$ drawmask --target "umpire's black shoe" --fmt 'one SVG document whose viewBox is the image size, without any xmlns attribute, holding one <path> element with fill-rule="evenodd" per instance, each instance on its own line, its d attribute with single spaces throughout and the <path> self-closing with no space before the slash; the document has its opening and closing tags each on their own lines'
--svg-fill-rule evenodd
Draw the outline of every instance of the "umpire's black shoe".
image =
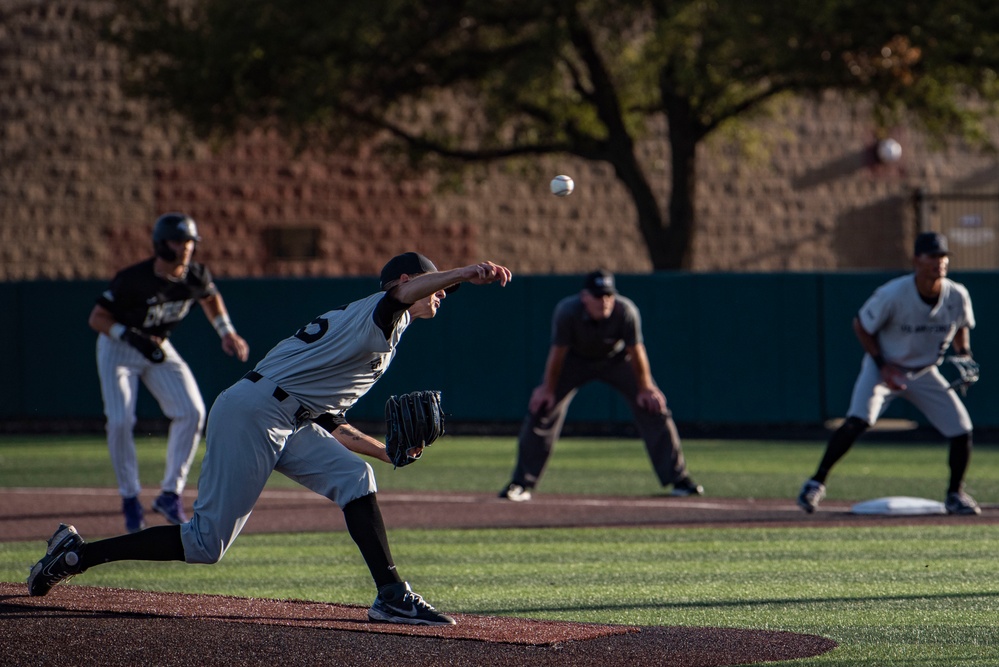
<svg viewBox="0 0 999 667">
<path fill-rule="evenodd" d="M 696 483 L 688 477 L 684 477 L 684 478 L 674 483 L 670 496 L 680 497 L 684 497 L 704 494 L 704 488 L 700 485 Z"/>
<path fill-rule="evenodd" d="M 46 555 L 32 567 L 27 582 L 30 596 L 45 596 L 51 588 L 62 581 L 67 580 L 82 571 L 78 550 L 85 542 L 72 525 L 61 524 L 57 530 L 49 540 Z"/>
<path fill-rule="evenodd" d="M 382 587 L 368 613 L 369 621 L 418 625 L 453 625 L 457 622 L 451 617 L 437 611 L 418 594 L 414 593 L 406 581 Z"/>
<path fill-rule="evenodd" d="M 511 483 L 501 491 L 498 496 L 499 498 L 509 500 L 515 502 L 523 502 L 530 501 L 532 497 L 532 494 L 530 489 L 515 483 Z"/>
</svg>

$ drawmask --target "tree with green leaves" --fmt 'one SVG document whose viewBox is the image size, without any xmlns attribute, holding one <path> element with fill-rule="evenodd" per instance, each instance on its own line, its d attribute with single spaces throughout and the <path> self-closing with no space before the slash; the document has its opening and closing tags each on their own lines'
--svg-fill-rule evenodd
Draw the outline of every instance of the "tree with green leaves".
<svg viewBox="0 0 999 667">
<path fill-rule="evenodd" d="M 744 118 L 780 94 L 813 95 L 829 90 L 873 100 L 877 121 L 887 125 L 905 116 L 932 136 L 986 140 L 983 121 L 995 115 L 999 91 L 999 5 L 978 0 L 872 2 L 868 0 L 556 0 L 355 0 L 278 2 L 274 0 L 118 0 L 117 13 L 104 34 L 127 53 L 129 89 L 184 115 L 203 136 L 227 135 L 261 123 L 277 124 L 291 138 L 322 140 L 331 149 L 362 137 L 386 136 L 416 159 L 434 158 L 456 164 L 563 153 L 609 164 L 633 199 L 638 223 L 655 270 L 687 268 L 696 224 L 694 200 L 698 145 L 725 123 Z M 668 129 L 671 185 L 665 207 L 658 202 L 636 146 L 657 125 Z"/>
</svg>

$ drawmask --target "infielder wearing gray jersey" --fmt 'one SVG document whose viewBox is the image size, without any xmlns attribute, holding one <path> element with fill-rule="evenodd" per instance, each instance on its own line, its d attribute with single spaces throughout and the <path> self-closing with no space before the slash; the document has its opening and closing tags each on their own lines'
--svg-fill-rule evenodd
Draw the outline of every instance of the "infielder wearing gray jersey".
<svg viewBox="0 0 999 667">
<path fill-rule="evenodd" d="M 152 231 L 155 256 L 119 271 L 99 298 L 89 317 L 89 326 L 99 333 L 96 351 L 110 456 L 116 474 L 127 531 L 134 532 L 144 527 L 144 512 L 138 497 L 141 489 L 133 432 L 140 379 L 170 420 L 165 471 L 159 495 L 151 507 L 174 525 L 187 521 L 180 498 L 201 437 L 206 407 L 190 368 L 168 339 L 169 334 L 187 315 L 196 300 L 221 338 L 223 351 L 246 362 L 249 346 L 235 331 L 222 298 L 207 267 L 191 260 L 199 238 L 194 220 L 181 213 L 168 213 L 158 218 Z"/>
<path fill-rule="evenodd" d="M 207 442 L 192 519 L 181 526 L 162 526 L 107 540 L 85 543 L 71 526 L 62 525 L 50 541 L 49 553 L 33 568 L 28 581 L 31 595 L 44 595 L 55 583 L 96 565 L 117 560 L 178 560 L 194 563 L 216 563 L 222 558 L 245 524 L 270 474 L 276 470 L 340 506 L 349 533 L 359 548 L 379 591 L 368 617 L 375 621 L 435 625 L 454 624 L 454 620 L 431 607 L 401 579 L 393 562 L 376 497 L 376 485 L 372 468 L 358 453 L 390 463 L 384 444 L 349 425 L 345 413 L 384 374 L 396 353 L 399 340 L 413 319 L 434 317 L 445 295 L 463 282 L 481 285 L 497 282 L 504 286 L 511 278 L 510 270 L 489 261 L 439 273 L 427 257 L 409 252 L 388 261 L 381 274 L 383 291 L 324 313 L 275 346 L 252 371 L 219 395 L 212 407 L 207 425 Z"/>
<path fill-rule="evenodd" d="M 976 325 L 971 300 L 966 287 L 946 277 L 949 262 L 947 239 L 942 235 L 928 231 L 917 237 L 914 249 L 914 273 L 894 279 L 879 287 L 863 305 L 853 321 L 854 331 L 865 352 L 845 422 L 831 437 L 815 475 L 805 482 L 798 497 L 798 505 L 807 512 L 812 513 L 825 495 L 825 481 L 832 467 L 846 454 L 858 437 L 875 423 L 895 397 L 901 396 L 916 406 L 942 435 L 950 440 L 950 479 L 945 499 L 946 511 L 953 514 L 979 514 L 980 510 L 975 500 L 963 490 L 964 477 L 970 460 L 973 426 L 966 407 L 938 368 L 946 351 L 952 346 L 955 354 L 971 356 L 970 331 Z"/>
<path fill-rule="evenodd" d="M 533 391 L 519 437 L 517 461 L 509 484 L 499 494 L 501 498 L 516 501 L 528 501 L 551 456 L 572 400 L 581 386 L 591 381 L 602 381 L 617 390 L 628 403 L 658 479 L 663 486 L 673 485 L 672 496 L 702 495 L 704 489 L 688 476 L 679 436 L 664 396 L 653 380 L 643 340 L 639 310 L 632 301 L 616 293 L 613 275 L 605 271 L 596 271 L 587 275 L 582 292 L 559 301 L 553 314 L 551 345 L 541 384 Z"/>
</svg>

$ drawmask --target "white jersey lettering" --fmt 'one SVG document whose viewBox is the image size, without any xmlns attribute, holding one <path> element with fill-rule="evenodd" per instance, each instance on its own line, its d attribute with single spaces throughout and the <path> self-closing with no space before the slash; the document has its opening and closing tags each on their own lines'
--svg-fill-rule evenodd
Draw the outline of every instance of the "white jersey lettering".
<svg viewBox="0 0 999 667">
<path fill-rule="evenodd" d="M 937 363 L 950 345 L 957 331 L 963 327 L 974 328 L 975 320 L 969 294 L 964 286 L 947 278 L 943 279 L 941 293 L 935 305 L 926 304 L 920 297 L 912 273 L 890 281 L 879 287 L 861 308 L 857 315 L 865 331 L 877 337 L 883 355 L 888 362 L 904 368 L 920 368 Z"/>
<path fill-rule="evenodd" d="M 178 301 L 168 302 L 151 306 L 147 310 L 142 327 L 147 328 L 158 326 L 165 323 L 178 322 L 184 319 L 187 315 L 194 300 L 186 300 L 184 301 Z"/>
</svg>

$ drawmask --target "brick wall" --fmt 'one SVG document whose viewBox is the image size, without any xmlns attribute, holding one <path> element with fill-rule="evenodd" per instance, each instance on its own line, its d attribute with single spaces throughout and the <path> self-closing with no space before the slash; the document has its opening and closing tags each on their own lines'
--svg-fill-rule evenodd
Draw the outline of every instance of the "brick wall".
<svg viewBox="0 0 999 667">
<path fill-rule="evenodd" d="M 199 247 L 199 260 L 207 262 L 217 274 L 233 276 L 313 276 L 377 274 L 388 257 L 410 248 L 432 255 L 443 267 L 467 262 L 477 255 L 475 226 L 463 220 L 438 219 L 434 214 L 430 182 L 415 175 L 399 180 L 376 161 L 340 156 L 311 155 L 297 156 L 274 134 L 259 131 L 200 159 L 159 162 L 154 174 L 156 211 L 183 210 L 197 219 L 203 242 Z M 293 231 L 306 235 L 303 244 L 290 237 L 292 246 L 282 251 L 281 234 Z"/>
<path fill-rule="evenodd" d="M 261 131 L 214 150 L 190 140 L 180 123 L 157 119 L 144 104 L 125 97 L 118 86 L 122 69 L 114 51 L 89 39 L 82 23 L 108 10 L 104 1 L 0 0 L 0 280 L 102 278 L 150 253 L 149 232 L 158 213 L 179 209 L 194 215 L 204 239 L 198 254 L 221 277 L 375 275 L 386 257 L 406 249 L 420 249 L 444 267 L 490 257 L 520 273 L 576 273 L 601 265 L 617 272 L 647 272 L 651 268 L 631 202 L 607 165 L 551 156 L 530 164 L 481 166 L 471 170 L 457 187 L 446 187 L 435 173 L 396 178 L 385 165 L 367 156 L 295 154 L 276 137 Z M 814 101 L 789 98 L 774 104 L 769 114 L 735 130 L 720 132 L 701 148 L 693 268 L 700 271 L 793 271 L 905 267 L 915 225 L 909 198 L 917 185 L 934 190 L 994 186 L 999 171 L 994 159 L 957 146 L 933 149 L 919 134 L 901 127 L 893 134 L 905 148 L 902 161 L 888 168 L 871 161 L 874 130 L 867 108 L 830 96 Z M 668 147 L 662 129 L 641 148 L 664 204 L 668 182 Z M 547 181 L 558 172 L 573 175 L 578 190 L 567 199 L 548 195 Z"/>
</svg>

